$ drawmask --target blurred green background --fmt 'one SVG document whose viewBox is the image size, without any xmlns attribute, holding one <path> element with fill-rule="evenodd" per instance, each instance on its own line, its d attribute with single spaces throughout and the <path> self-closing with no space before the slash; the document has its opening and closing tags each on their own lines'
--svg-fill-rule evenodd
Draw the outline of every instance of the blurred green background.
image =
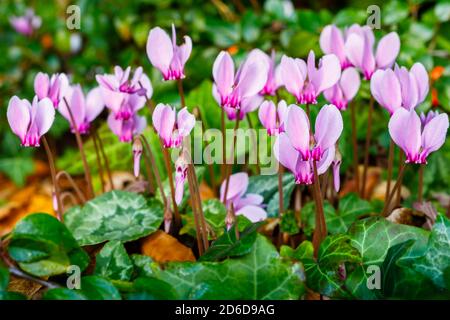
<svg viewBox="0 0 450 320">
<path fill-rule="evenodd" d="M 432 74 L 433 81 L 429 96 L 420 109 L 438 108 L 441 112 L 450 110 L 450 67 L 449 63 L 450 41 L 450 1 L 396 1 L 281 1 L 213 0 L 209 1 L 191 0 L 145 0 L 123 1 L 100 0 L 58 1 L 24 1 L 2 0 L 0 7 L 0 170 L 16 183 L 23 186 L 27 175 L 33 172 L 33 150 L 20 148 L 18 139 L 10 133 L 5 115 L 8 102 L 12 94 L 32 100 L 34 75 L 40 71 L 49 73 L 64 72 L 72 75 L 73 82 L 82 84 L 85 89 L 96 85 L 95 74 L 111 72 L 114 65 L 135 67 L 141 65 L 150 77 L 154 88 L 153 101 L 178 104 L 178 94 L 173 82 L 163 83 L 159 72 L 150 66 L 145 49 L 148 31 L 156 25 L 169 30 L 171 23 L 176 24 L 179 39 L 186 33 L 193 39 L 193 51 L 186 68 L 185 90 L 189 107 L 198 104 L 210 126 L 218 126 L 218 108 L 211 96 L 211 69 L 213 61 L 220 50 L 228 50 L 239 61 L 251 48 L 259 48 L 267 52 L 274 47 L 278 58 L 284 53 L 291 56 L 305 57 L 311 48 L 320 56 L 318 38 L 323 27 L 331 22 L 343 28 L 354 23 L 364 24 L 368 16 L 367 7 L 375 4 L 381 8 L 381 30 L 375 30 L 377 38 L 390 31 L 397 31 L 401 39 L 401 52 L 397 60 L 399 64 L 410 67 L 414 62 L 421 61 Z M 443 149 L 431 157 L 425 175 L 425 191 L 448 191 L 450 187 L 450 141 Z M 74 159 L 73 139 L 69 138 L 68 124 L 58 116 L 50 134 L 60 156 L 58 164 L 74 174 L 82 170 Z M 130 145 L 120 144 L 97 119 L 103 137 L 107 140 L 108 154 L 115 169 L 129 169 Z M 388 118 L 385 111 L 378 107 L 374 126 L 373 165 L 380 164 L 377 156 L 385 157 L 389 138 L 386 127 Z M 10 17 L 24 14 L 26 8 L 33 8 L 42 19 L 42 25 L 31 38 L 16 33 L 9 23 Z M 369 94 L 368 84 L 364 83 L 358 96 L 358 137 L 362 144 L 365 134 L 366 105 Z M 81 29 L 70 31 L 66 26 L 67 6 L 77 4 L 81 10 Z M 350 126 L 347 124 L 341 144 L 343 156 L 343 173 L 351 164 L 351 147 L 348 143 Z M 410 190 L 415 191 L 416 175 L 411 171 L 407 180 Z M 349 113 L 344 111 L 344 122 L 349 125 Z M 255 113 L 252 120 L 258 121 Z M 106 118 L 106 111 L 101 117 Z"/>
</svg>

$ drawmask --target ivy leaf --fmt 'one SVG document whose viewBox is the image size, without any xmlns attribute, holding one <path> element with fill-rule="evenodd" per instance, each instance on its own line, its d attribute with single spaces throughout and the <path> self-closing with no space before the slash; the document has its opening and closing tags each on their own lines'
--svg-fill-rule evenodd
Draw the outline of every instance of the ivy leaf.
<svg viewBox="0 0 450 320">
<path fill-rule="evenodd" d="M 66 288 L 54 288 L 56 289 L 51 289 L 45 292 L 43 296 L 43 300 L 86 300 L 88 299 L 77 290 L 74 290 Z"/>
<path fill-rule="evenodd" d="M 202 208 L 205 220 L 212 230 L 216 236 L 222 235 L 225 225 L 226 209 L 224 205 L 220 200 L 216 199 L 209 199 L 202 202 Z M 186 214 L 182 215 L 183 221 L 183 226 L 181 230 L 180 229 L 180 234 L 188 234 L 195 237 L 196 235 L 195 226 L 195 222 L 192 210 L 189 210 Z"/>
<path fill-rule="evenodd" d="M 169 263 L 164 270 L 160 269 L 155 271 L 155 277 L 167 282 L 173 286 L 181 299 L 298 299 L 304 292 L 302 280 L 303 275 L 299 264 L 283 261 L 276 249 L 264 236 L 258 235 L 251 252 L 243 257 L 228 259 L 222 262 L 185 262 Z"/>
<path fill-rule="evenodd" d="M 8 251 L 11 258 L 18 262 L 21 269 L 33 275 L 41 277 L 50 276 L 66 273 L 68 267 L 72 265 L 77 265 L 82 271 L 86 268 L 89 262 L 89 258 L 85 251 L 81 249 L 76 241 L 64 224 L 60 222 L 55 218 L 47 214 L 38 213 L 27 216 L 18 223 L 12 233 L 11 241 L 8 247 Z"/>
<path fill-rule="evenodd" d="M 217 261 L 227 257 L 240 256 L 244 255 L 250 252 L 254 243 L 256 240 L 257 233 L 257 229 L 264 223 L 262 222 L 256 223 L 249 226 L 239 235 L 239 239 L 236 238 L 236 225 L 234 225 L 225 233 L 215 241 L 212 244 L 209 248 L 199 260 L 200 261 Z"/>
<path fill-rule="evenodd" d="M 280 252 L 281 256 L 294 260 L 298 261 L 302 261 L 306 259 L 313 259 L 313 257 L 314 249 L 312 244 L 310 241 L 304 240 L 295 250 L 289 246 L 284 245 L 280 248 Z"/>
<path fill-rule="evenodd" d="M 315 291 L 330 297 L 348 297 L 349 295 L 345 289 L 345 277 L 342 273 L 342 268 L 346 268 L 347 264 L 356 264 L 361 262 L 361 257 L 358 251 L 350 245 L 351 238 L 346 235 L 333 235 L 326 238 L 320 245 L 317 260 L 317 262 L 310 258 L 303 259 L 305 269 L 307 286 Z"/>
<path fill-rule="evenodd" d="M 420 273 L 432 280 L 434 284 L 440 288 L 445 288 L 447 285 L 444 276 L 444 271 L 450 268 L 450 220 L 441 214 L 437 216 L 437 217 L 429 238 L 426 252 L 424 256 L 417 259 L 413 263 L 413 268 Z M 450 287 L 446 287 L 449 291 Z"/>
<path fill-rule="evenodd" d="M 172 300 L 177 299 L 177 294 L 173 287 L 168 283 L 162 280 L 152 277 L 140 277 L 135 280 L 133 284 L 132 291 L 134 291 L 125 295 L 128 300 Z"/>
<path fill-rule="evenodd" d="M 92 300 L 122 300 L 119 292 L 114 285 L 107 280 L 101 277 L 97 276 L 86 276 L 81 278 L 81 291 L 83 295 L 87 297 L 87 299 Z"/>
<path fill-rule="evenodd" d="M 163 209 L 161 203 L 153 199 L 148 201 L 140 194 L 116 190 L 104 194 L 94 199 L 89 201 L 82 207 L 76 206 L 68 210 L 65 215 L 65 223 L 74 236 L 81 245 L 91 245 L 113 240 L 125 242 L 135 240 L 150 234 L 158 229 L 162 222 L 163 218 Z"/>
<path fill-rule="evenodd" d="M 107 243 L 97 255 L 96 258 L 96 262 L 94 274 L 101 276 L 108 279 L 128 281 L 131 277 L 133 272 L 133 264 L 125 249 L 124 245 L 119 241 L 111 241 Z"/>
<path fill-rule="evenodd" d="M 328 232 L 331 234 L 335 234 L 346 233 L 349 227 L 362 216 L 372 212 L 373 210 L 370 203 L 360 198 L 355 194 L 351 193 L 343 197 L 340 201 L 338 210 L 336 211 L 332 205 L 327 201 L 324 202 L 324 211 Z M 311 235 L 315 227 L 315 202 L 309 202 L 302 208 L 301 215 L 305 226 L 304 231 L 307 235 Z"/>
<path fill-rule="evenodd" d="M 159 265 L 155 262 L 148 256 L 137 254 L 132 254 L 131 257 L 134 266 L 134 270 L 137 278 L 143 276 L 148 277 L 152 277 L 154 274 L 153 267 L 155 267 Z"/>
<path fill-rule="evenodd" d="M 415 242 L 401 260 L 410 260 L 422 255 L 425 249 L 428 236 L 428 232 L 422 229 L 410 226 L 397 224 L 390 222 L 384 218 L 376 217 L 369 218 L 357 221 L 350 229 L 348 233 L 351 239 L 351 243 L 360 253 L 363 259 L 364 265 L 380 265 L 384 260 L 390 247 L 406 241 L 410 239 L 416 239 Z"/>
</svg>

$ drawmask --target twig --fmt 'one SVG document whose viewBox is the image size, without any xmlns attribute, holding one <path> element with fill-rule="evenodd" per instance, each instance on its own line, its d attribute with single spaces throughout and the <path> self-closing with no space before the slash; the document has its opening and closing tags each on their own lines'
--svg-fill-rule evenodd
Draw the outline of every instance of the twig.
<svg viewBox="0 0 450 320">
<path fill-rule="evenodd" d="M 359 186 L 359 169 L 358 148 L 357 140 L 356 115 L 356 108 L 355 103 L 353 100 L 350 104 L 351 119 L 352 133 L 353 152 L 353 156 L 354 176 L 356 189 L 360 195 L 361 196 L 361 192 Z"/>
<path fill-rule="evenodd" d="M 103 173 L 103 168 L 100 155 L 99 150 L 95 136 L 96 135 L 93 135 L 92 140 L 93 142 L 96 155 L 97 164 L 100 178 L 102 189 L 103 194 L 105 191 L 105 183 Z"/>
<path fill-rule="evenodd" d="M 385 203 L 382 214 L 383 216 L 387 216 L 387 212 L 389 208 L 391 202 L 398 188 L 402 189 L 401 188 L 401 183 L 403 176 L 405 168 L 405 164 L 403 163 L 402 162 L 400 169 L 397 179 L 397 180 L 388 198 L 385 202 Z"/>
<path fill-rule="evenodd" d="M 390 192 L 390 188 L 392 177 L 393 160 L 394 156 L 394 143 L 391 137 L 389 147 L 388 163 L 387 176 L 387 183 L 385 195 L 385 199 L 386 201 L 388 197 Z"/>
<path fill-rule="evenodd" d="M 110 171 L 109 161 L 106 155 L 103 144 L 102 140 L 97 130 L 94 131 L 94 136 L 98 142 L 99 146 L 100 152 L 103 158 L 106 170 L 110 184 L 111 189 L 114 190 L 114 182 L 112 176 L 111 169 Z"/>
</svg>

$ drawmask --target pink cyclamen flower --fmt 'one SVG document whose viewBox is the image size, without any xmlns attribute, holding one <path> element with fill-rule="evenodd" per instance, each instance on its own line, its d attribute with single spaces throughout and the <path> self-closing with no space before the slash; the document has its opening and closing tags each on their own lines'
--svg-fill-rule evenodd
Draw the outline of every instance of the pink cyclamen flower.
<svg viewBox="0 0 450 320">
<path fill-rule="evenodd" d="M 307 63 L 300 59 L 296 59 L 285 56 L 283 56 L 280 64 L 280 77 L 287 91 L 295 97 L 298 103 L 305 104 L 316 104 L 320 93 L 336 84 L 341 76 L 341 70 L 340 63 L 337 57 L 333 54 L 326 55 L 321 58 L 319 62 L 319 68 L 316 68 L 315 63 L 315 56 L 313 51 L 311 50 L 308 56 Z"/>
<path fill-rule="evenodd" d="M 398 35 L 396 32 L 392 32 L 382 37 L 378 43 L 376 50 L 374 55 L 373 49 L 375 42 L 375 38 L 372 29 L 367 26 L 352 25 L 348 31 L 348 36 L 345 43 L 345 53 L 351 64 L 362 71 L 366 80 L 370 80 L 373 74 L 376 70 L 390 68 L 393 64 L 400 50 L 400 40 Z"/>
<path fill-rule="evenodd" d="M 195 125 L 195 116 L 189 113 L 186 106 L 177 113 L 175 109 L 168 105 L 160 103 L 158 104 L 153 112 L 152 119 L 153 125 L 160 138 L 163 142 L 164 147 L 169 148 L 176 148 L 180 147 L 184 137 L 188 136 Z"/>
<path fill-rule="evenodd" d="M 340 188 L 340 168 L 342 161 L 342 156 L 337 147 L 336 146 L 335 152 L 335 156 L 332 162 L 333 176 L 334 187 L 336 192 L 339 192 Z"/>
<path fill-rule="evenodd" d="M 230 176 L 226 204 L 227 208 L 230 209 L 232 203 L 236 214 L 237 215 L 243 215 L 252 222 L 256 222 L 264 220 L 267 216 L 267 212 L 263 208 L 263 197 L 257 194 L 246 194 L 249 181 L 248 174 L 244 172 L 240 173 L 236 173 Z M 220 199 L 223 200 L 226 186 L 226 180 L 221 184 L 220 193 Z"/>
<path fill-rule="evenodd" d="M 447 131 L 449 126 L 449 122 L 447 114 L 439 114 L 432 119 L 422 128 L 422 124 L 420 119 L 414 109 L 408 110 L 399 107 L 393 114 L 389 122 L 389 132 L 393 140 L 406 154 L 406 163 L 410 163 L 427 164 L 426 159 L 430 153 L 436 151 L 444 144 Z"/>
<path fill-rule="evenodd" d="M 267 78 L 269 67 L 265 54 L 260 49 L 254 49 L 248 54 L 247 58 L 241 65 L 235 75 L 234 70 L 234 63 L 229 53 L 224 51 L 220 52 L 215 61 L 213 67 L 213 79 L 214 77 L 213 94 L 221 107 L 230 108 L 241 108 L 244 101 L 255 96 L 264 88 Z"/>
<path fill-rule="evenodd" d="M 428 75 L 424 67 L 421 63 L 415 63 L 409 72 L 405 67 L 401 67 L 395 66 L 395 69 L 378 70 L 373 74 L 370 85 L 372 94 L 376 101 L 392 115 L 398 108 L 402 107 L 408 110 L 414 109 L 418 105 L 424 101 L 429 90 Z"/>
<path fill-rule="evenodd" d="M 346 110 L 349 102 L 354 98 L 358 91 L 360 86 L 360 77 L 358 73 L 354 67 L 349 67 L 342 72 L 341 77 L 338 82 L 332 87 L 324 91 L 324 95 L 325 99 L 335 106 L 340 110 Z"/>
<path fill-rule="evenodd" d="M 33 9 L 27 9 L 25 15 L 21 16 L 14 16 L 10 18 L 10 22 L 12 26 L 17 32 L 27 36 L 31 36 L 35 30 L 39 29 L 41 25 L 41 18 L 35 14 Z"/>
<path fill-rule="evenodd" d="M 54 107 L 57 108 L 59 104 L 60 100 L 64 94 L 66 89 L 68 86 L 68 82 L 67 78 L 65 74 L 53 74 L 50 78 L 48 74 L 40 72 L 35 76 L 34 82 L 34 89 L 37 96 L 40 101 L 45 98 L 49 98 L 52 102 Z"/>
<path fill-rule="evenodd" d="M 112 132 L 119 137 L 120 142 L 131 142 L 134 136 L 141 134 L 144 130 L 147 124 L 145 117 L 135 114 L 127 120 L 117 119 L 113 113 L 110 113 L 107 120 L 108 125 Z"/>
<path fill-rule="evenodd" d="M 314 170 L 312 157 L 307 160 L 303 160 L 303 157 L 299 151 L 295 149 L 290 139 L 287 134 L 284 132 L 278 136 L 273 148 L 274 154 L 277 159 L 280 163 L 294 174 L 296 184 L 304 184 L 308 185 L 314 183 Z M 317 167 L 318 175 L 325 173 L 332 163 L 335 156 L 335 148 L 332 144 L 324 153 L 323 157 L 317 163 Z"/>
<path fill-rule="evenodd" d="M 147 55 L 152 65 L 161 72 L 165 81 L 181 79 L 185 78 L 184 67 L 192 51 L 192 39 L 188 36 L 184 36 L 185 43 L 179 46 L 176 43 L 176 34 L 175 27 L 172 23 L 172 41 L 169 36 L 164 30 L 159 27 L 156 27 L 150 30 L 147 42 L 146 51 L 147 49 Z"/>
<path fill-rule="evenodd" d="M 263 88 L 260 93 L 262 95 L 266 95 L 275 96 L 277 89 L 281 86 L 281 82 L 279 70 L 279 67 L 276 67 L 275 58 L 275 52 L 276 51 L 272 50 L 270 58 L 267 54 L 264 54 L 265 57 L 267 61 L 268 67 L 269 65 L 267 79 L 265 84 Z"/>
<path fill-rule="evenodd" d="M 343 34 L 341 30 L 334 25 L 328 25 L 322 30 L 319 41 L 322 51 L 326 54 L 335 54 L 338 58 L 340 62 L 342 70 L 352 65 L 351 64 L 346 55 L 345 50 L 345 39 Z"/>
<path fill-rule="evenodd" d="M 133 158 L 134 176 L 137 177 L 139 176 L 140 170 L 140 160 L 142 155 L 143 149 L 142 143 L 140 138 L 138 137 L 134 137 L 132 148 Z"/>
<path fill-rule="evenodd" d="M 61 114 L 70 124 L 72 132 L 76 132 L 77 129 L 80 134 L 85 134 L 89 133 L 90 125 L 93 120 L 103 111 L 104 105 L 100 88 L 97 87 L 89 91 L 86 97 L 85 97 L 80 85 L 76 85 L 66 89 L 65 100 L 61 102 L 58 109 Z M 69 106 L 65 105 L 67 100 Z M 68 106 L 70 110 L 69 112 Z"/>
<path fill-rule="evenodd" d="M 294 149 L 298 151 L 301 155 L 303 160 L 308 160 L 311 156 L 314 161 L 320 161 L 328 148 L 333 148 L 343 130 L 343 122 L 341 114 L 335 105 L 324 105 L 319 112 L 316 119 L 313 143 L 311 142 L 310 131 L 310 124 L 306 113 L 299 107 L 295 105 L 289 105 L 284 123 L 287 136 L 288 136 Z"/>
<path fill-rule="evenodd" d="M 184 187 L 185 181 L 187 177 L 188 164 L 187 160 L 184 156 L 183 154 L 176 160 L 175 167 L 175 200 L 177 205 L 178 205 L 182 202 L 184 191 Z"/>
<path fill-rule="evenodd" d="M 55 115 L 55 110 L 50 99 L 46 98 L 39 101 L 37 96 L 34 97 L 31 105 L 27 99 L 21 99 L 14 95 L 9 102 L 7 112 L 7 118 L 12 131 L 20 138 L 22 146 L 29 147 L 39 147 L 40 137 L 48 131 L 53 123 Z"/>
<path fill-rule="evenodd" d="M 114 74 L 96 75 L 96 79 L 100 86 L 104 103 L 114 114 L 117 119 L 127 120 L 133 116 L 137 110 L 141 109 L 145 104 L 146 99 L 150 99 L 153 93 L 153 89 L 150 81 L 147 75 L 143 73 L 142 67 L 138 67 L 134 72 L 133 76 L 130 80 L 131 67 L 127 67 L 124 71 L 121 67 L 117 66 L 114 69 Z M 129 100 L 133 100 L 130 104 Z M 134 109 L 130 109 L 130 107 L 134 107 Z"/>
<path fill-rule="evenodd" d="M 278 103 L 278 107 L 271 101 L 265 101 L 260 105 L 258 114 L 262 125 L 267 129 L 268 135 L 273 136 L 285 131 L 284 127 L 284 123 L 285 119 L 288 109 L 286 102 L 282 100 Z"/>
<path fill-rule="evenodd" d="M 439 113 L 438 111 L 429 111 L 426 115 L 423 111 L 422 113 L 421 111 L 420 118 L 422 126 L 422 128 L 426 125 L 433 119 L 440 114 Z"/>
<path fill-rule="evenodd" d="M 260 106 L 264 99 L 264 97 L 258 94 L 258 95 L 253 96 L 242 100 L 240 109 L 233 108 L 227 107 L 223 107 L 226 113 L 229 120 L 236 120 L 238 117 L 238 113 L 239 115 L 239 120 L 243 120 L 248 113 L 252 112 L 257 109 Z M 216 102 L 221 100 L 216 98 Z"/>
</svg>

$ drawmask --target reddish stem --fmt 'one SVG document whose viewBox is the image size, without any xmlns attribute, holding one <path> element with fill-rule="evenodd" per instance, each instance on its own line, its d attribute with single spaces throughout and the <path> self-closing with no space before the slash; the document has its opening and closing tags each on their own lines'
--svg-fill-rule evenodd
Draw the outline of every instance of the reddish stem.
<svg viewBox="0 0 450 320">
<path fill-rule="evenodd" d="M 51 175 L 53 185 L 57 204 L 56 212 L 58 220 L 62 221 L 63 220 L 62 211 L 62 206 L 59 187 L 57 182 L 56 175 L 56 171 L 54 159 L 47 140 L 45 136 L 42 136 L 42 139 L 47 156 Z"/>
<path fill-rule="evenodd" d="M 367 123 L 367 128 L 365 144 L 364 163 L 363 178 L 362 182 L 361 195 L 364 199 L 367 195 L 366 196 L 367 175 L 369 163 L 369 155 L 371 139 L 372 127 L 372 123 L 374 104 L 374 100 L 373 96 L 371 96 L 369 106 L 368 118 Z"/>
<path fill-rule="evenodd" d="M 351 120 L 352 132 L 353 154 L 354 178 L 355 180 L 355 185 L 356 189 L 360 195 L 361 197 L 361 194 L 359 186 L 359 169 L 358 148 L 357 140 L 356 115 L 356 107 L 354 102 L 350 103 Z"/>
</svg>

